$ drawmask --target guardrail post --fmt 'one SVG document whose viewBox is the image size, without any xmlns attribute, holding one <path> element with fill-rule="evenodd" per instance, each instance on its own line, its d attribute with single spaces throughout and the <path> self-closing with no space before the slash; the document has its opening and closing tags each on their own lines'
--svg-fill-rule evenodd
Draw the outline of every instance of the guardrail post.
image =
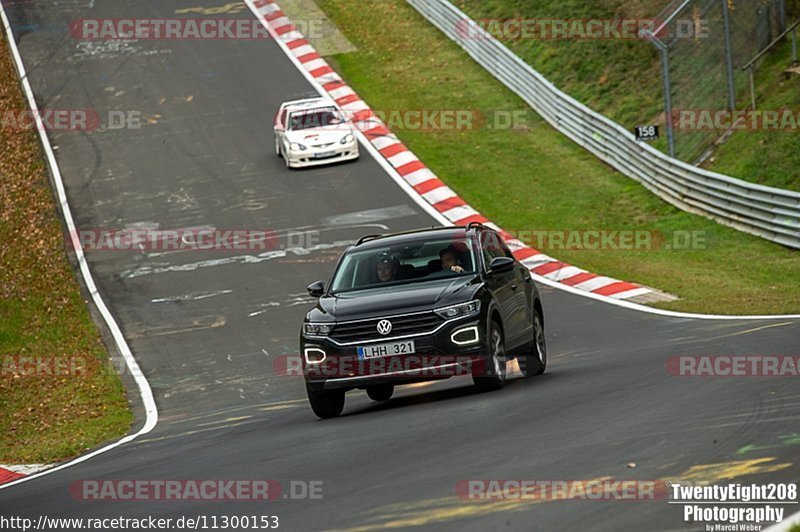
<svg viewBox="0 0 800 532">
<path fill-rule="evenodd" d="M 725 48 L 727 72 L 728 106 L 731 111 L 736 110 L 734 75 L 733 54 L 729 11 L 728 0 L 720 0 L 722 4 L 723 21 L 725 37 Z"/>
</svg>

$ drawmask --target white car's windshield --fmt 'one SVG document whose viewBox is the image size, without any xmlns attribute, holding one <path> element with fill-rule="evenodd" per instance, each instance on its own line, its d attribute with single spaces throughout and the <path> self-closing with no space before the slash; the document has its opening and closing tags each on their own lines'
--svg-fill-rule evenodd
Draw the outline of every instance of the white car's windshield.
<svg viewBox="0 0 800 532">
<path fill-rule="evenodd" d="M 341 124 L 345 121 L 341 114 L 336 108 L 329 107 L 327 108 L 318 109 L 307 111 L 301 111 L 292 113 L 289 120 L 288 129 L 292 131 L 310 129 Z"/>
<path fill-rule="evenodd" d="M 469 241 L 463 238 L 457 239 L 447 238 L 369 249 L 361 251 L 355 250 L 346 255 L 336 273 L 331 285 L 331 292 L 336 293 L 392 285 L 421 282 L 475 273 L 475 263 L 473 251 Z"/>
</svg>

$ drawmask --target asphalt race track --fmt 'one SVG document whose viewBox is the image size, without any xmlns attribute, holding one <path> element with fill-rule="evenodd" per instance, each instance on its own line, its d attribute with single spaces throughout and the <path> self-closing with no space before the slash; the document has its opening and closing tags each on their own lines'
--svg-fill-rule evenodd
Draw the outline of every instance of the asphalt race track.
<svg viewBox="0 0 800 532">
<path fill-rule="evenodd" d="M 165 517 L 227 515 L 277 515 L 284 530 L 302 530 L 424 526 L 437 530 L 696 530 L 666 501 L 565 501 L 473 502 L 455 496 L 456 483 L 468 479 L 689 479 L 697 481 L 798 482 L 798 445 L 781 444 L 780 436 L 795 433 L 800 421 L 800 390 L 794 378 L 680 378 L 667 375 L 666 361 L 676 355 L 800 354 L 800 321 L 716 321 L 661 317 L 542 287 L 550 361 L 546 376 L 514 381 L 498 393 L 476 394 L 465 376 L 428 386 L 403 389 L 387 404 L 372 403 L 363 392 L 349 394 L 343 417 L 320 422 L 309 409 L 301 378 L 276 375 L 275 360 L 296 353 L 301 318 L 313 303 L 304 290 L 309 282 L 327 278 L 345 245 L 366 233 L 399 231 L 437 224 L 387 176 L 365 149 L 356 163 L 290 172 L 274 154 L 271 120 L 281 101 L 309 94 L 311 87 L 273 41 L 138 41 L 116 46 L 82 44 L 62 29 L 76 18 L 171 18 L 179 8 L 221 5 L 210 1 L 105 0 L 15 1 L 7 9 L 40 108 L 141 111 L 142 128 L 51 133 L 77 226 L 82 229 L 123 227 L 269 229 L 282 236 L 298 233 L 316 236 L 283 253 L 106 251 L 87 253 L 96 280 L 154 391 L 159 410 L 158 427 L 140 439 L 72 467 L 0 491 L 0 514 L 33 517 Z M 322 499 L 257 502 L 84 501 L 71 497 L 68 486 L 81 479 L 276 479 L 286 488 L 291 481 L 323 481 Z M 225 16 L 251 17 L 247 10 Z"/>
</svg>

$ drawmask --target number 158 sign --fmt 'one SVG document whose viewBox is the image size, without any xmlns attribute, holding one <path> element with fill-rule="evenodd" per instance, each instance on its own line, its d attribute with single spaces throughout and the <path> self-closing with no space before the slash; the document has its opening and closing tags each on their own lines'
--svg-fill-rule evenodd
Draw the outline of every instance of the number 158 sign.
<svg viewBox="0 0 800 532">
<path fill-rule="evenodd" d="M 659 126 L 655 125 L 648 126 L 637 126 L 634 131 L 636 136 L 636 140 L 639 141 L 649 142 L 659 139 Z"/>
</svg>

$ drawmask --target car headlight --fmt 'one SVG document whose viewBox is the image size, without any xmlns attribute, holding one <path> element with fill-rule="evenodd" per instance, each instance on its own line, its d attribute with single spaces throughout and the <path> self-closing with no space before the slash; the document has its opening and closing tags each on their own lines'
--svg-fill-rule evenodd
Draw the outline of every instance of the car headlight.
<svg viewBox="0 0 800 532">
<path fill-rule="evenodd" d="M 304 151 L 308 148 L 304 145 L 296 142 L 292 142 L 291 144 L 290 142 L 290 149 L 300 151 Z"/>
<path fill-rule="evenodd" d="M 477 300 L 466 303 L 437 309 L 433 310 L 436 314 L 445 319 L 452 319 L 461 318 L 478 315 L 480 311 L 480 301 Z"/>
<path fill-rule="evenodd" d="M 332 324 L 314 323 L 304 323 L 303 331 L 305 335 L 314 336 L 325 336 L 329 335 L 332 331 L 334 326 Z"/>
<path fill-rule="evenodd" d="M 346 136 L 341 139 L 340 143 L 344 145 L 344 144 L 348 144 L 352 142 L 354 140 L 354 136 L 351 134 L 347 134 Z"/>
</svg>

